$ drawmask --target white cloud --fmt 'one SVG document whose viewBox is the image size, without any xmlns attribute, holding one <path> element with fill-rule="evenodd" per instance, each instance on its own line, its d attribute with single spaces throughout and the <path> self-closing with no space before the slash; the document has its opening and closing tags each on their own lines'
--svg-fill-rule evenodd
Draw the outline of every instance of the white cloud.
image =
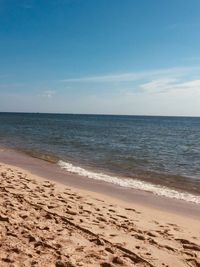
<svg viewBox="0 0 200 267">
<path fill-rule="evenodd" d="M 41 95 L 41 96 L 45 97 L 49 99 L 53 97 L 56 93 L 56 91 L 54 90 L 46 90 L 42 92 Z"/>
<path fill-rule="evenodd" d="M 149 93 L 167 93 L 171 91 L 183 91 L 188 90 L 190 93 L 195 90 L 199 90 L 200 92 L 200 81 L 199 79 L 195 80 L 191 80 L 189 81 L 183 82 L 177 79 L 163 79 L 159 80 L 153 80 L 147 83 L 139 85 L 142 90 L 142 92 Z"/>
<path fill-rule="evenodd" d="M 124 73 L 93 76 L 89 76 L 74 78 L 70 78 L 61 80 L 61 82 L 98 82 L 96 83 L 103 82 L 125 82 L 141 80 L 152 78 L 157 78 L 176 77 L 183 76 L 192 72 L 200 70 L 200 67 L 182 67 L 178 68 L 173 68 L 154 70 L 143 71 L 133 72 Z"/>
<path fill-rule="evenodd" d="M 83 77 L 61 80 L 65 83 L 72 83 L 69 85 L 79 90 L 81 87 L 81 90 L 86 89 L 85 95 L 87 96 L 83 101 L 83 97 L 79 103 L 73 102 L 77 104 L 75 110 L 79 110 L 84 113 L 98 113 L 121 114 L 160 115 L 181 115 L 200 116 L 200 67 L 184 67 L 180 68 L 170 68 L 137 72 L 133 72 L 108 75 L 103 75 Z M 94 92 L 96 96 L 95 98 L 90 98 Z"/>
<path fill-rule="evenodd" d="M 176 83 L 178 79 L 168 78 L 164 78 L 166 79 L 153 80 L 149 82 L 140 85 L 140 87 L 142 92 L 152 93 L 156 93 L 165 91 L 171 88 Z"/>
</svg>

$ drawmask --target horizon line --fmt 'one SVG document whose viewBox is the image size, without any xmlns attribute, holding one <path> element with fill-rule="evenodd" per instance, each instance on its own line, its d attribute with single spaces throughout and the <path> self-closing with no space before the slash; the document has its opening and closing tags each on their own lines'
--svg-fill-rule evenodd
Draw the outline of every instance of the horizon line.
<svg viewBox="0 0 200 267">
<path fill-rule="evenodd" d="M 33 112 L 15 111 L 0 111 L 0 114 L 4 113 L 11 114 L 34 114 L 59 115 L 73 115 L 98 116 L 123 116 L 146 117 L 168 117 L 191 118 L 200 118 L 200 116 L 196 115 L 153 115 L 135 114 L 115 114 L 109 113 L 111 114 L 101 113 L 76 113 L 52 112 Z"/>
</svg>

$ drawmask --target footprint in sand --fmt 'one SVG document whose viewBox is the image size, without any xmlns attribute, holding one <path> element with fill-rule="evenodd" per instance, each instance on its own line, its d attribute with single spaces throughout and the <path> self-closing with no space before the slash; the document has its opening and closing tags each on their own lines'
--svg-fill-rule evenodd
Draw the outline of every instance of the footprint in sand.
<svg viewBox="0 0 200 267">
<path fill-rule="evenodd" d="M 188 240 L 184 239 L 175 239 L 175 240 L 180 242 L 185 250 L 186 249 L 197 251 L 200 251 L 200 246 Z"/>
</svg>

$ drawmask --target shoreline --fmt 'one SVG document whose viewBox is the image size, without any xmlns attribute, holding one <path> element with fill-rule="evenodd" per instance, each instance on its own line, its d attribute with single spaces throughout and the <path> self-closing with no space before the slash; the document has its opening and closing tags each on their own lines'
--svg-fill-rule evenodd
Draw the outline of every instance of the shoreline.
<svg viewBox="0 0 200 267">
<path fill-rule="evenodd" d="M 29 156 L 21 152 L 5 148 L 0 148 L 0 162 L 22 168 L 34 174 L 48 179 L 57 182 L 66 186 L 70 186 L 78 189 L 82 189 L 88 191 L 92 193 L 95 192 L 115 199 L 124 201 L 128 203 L 135 203 L 145 207 L 147 207 L 163 211 L 171 212 L 174 214 L 186 215 L 190 217 L 200 219 L 200 205 L 193 203 L 175 199 L 159 196 L 147 191 L 141 190 L 124 188 L 113 184 L 92 179 L 67 172 L 58 167 L 57 165 L 40 159 Z"/>
</svg>

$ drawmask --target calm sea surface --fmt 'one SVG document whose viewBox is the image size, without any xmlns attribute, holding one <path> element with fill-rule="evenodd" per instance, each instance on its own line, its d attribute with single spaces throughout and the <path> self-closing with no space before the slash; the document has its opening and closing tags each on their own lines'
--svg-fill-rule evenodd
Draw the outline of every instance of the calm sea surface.
<svg viewBox="0 0 200 267">
<path fill-rule="evenodd" d="M 167 190 L 172 193 L 172 197 L 175 192 L 185 192 L 194 197 L 196 203 L 200 200 L 200 118 L 172 117 L 121 116 L 96 115 L 27 114 L 9 113 L 0 113 L 0 146 L 8 147 L 25 152 L 35 157 L 41 158 L 59 164 L 61 168 L 90 178 L 102 180 L 115 183 L 119 185 L 124 186 L 147 190 L 154 192 L 151 187 L 157 190 Z"/>
</svg>

